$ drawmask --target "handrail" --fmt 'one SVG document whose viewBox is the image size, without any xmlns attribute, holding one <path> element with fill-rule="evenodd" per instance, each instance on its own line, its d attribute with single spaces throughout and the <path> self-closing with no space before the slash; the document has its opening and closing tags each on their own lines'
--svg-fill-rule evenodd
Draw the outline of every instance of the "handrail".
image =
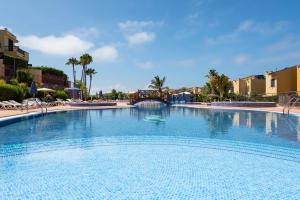
<svg viewBox="0 0 300 200">
<path fill-rule="evenodd" d="M 289 115 L 290 111 L 290 109 L 296 105 L 296 102 L 297 104 L 300 100 L 300 97 L 295 96 L 291 98 L 286 104 L 283 109 L 283 114 L 285 114 L 285 110 L 287 109 L 287 115 Z"/>
<path fill-rule="evenodd" d="M 47 104 L 46 103 L 44 104 L 42 103 L 44 102 L 38 101 L 37 97 L 36 99 L 35 99 L 38 104 L 38 106 L 39 104 L 42 112 L 43 114 L 44 112 L 44 111 L 43 107 L 44 109 L 43 105 L 45 106 L 45 110 L 46 112 L 44 113 L 47 113 Z"/>
<path fill-rule="evenodd" d="M 47 108 L 47 104 L 42 104 L 44 103 L 40 101 L 36 98 L 34 98 L 34 101 L 39 108 L 40 108 L 42 113 L 47 113 L 48 112 Z M 28 99 L 26 102 L 27 113 L 28 111 L 29 106 L 28 103 Z M 44 110 L 45 108 L 45 112 Z"/>
<path fill-rule="evenodd" d="M 299 102 L 300 98 L 299 97 L 295 97 L 296 99 L 290 107 L 288 107 L 288 116 L 290 112 L 290 108 L 295 106 L 296 103 Z"/>
<path fill-rule="evenodd" d="M 296 100 L 296 97 L 292 97 L 285 105 L 283 109 L 283 114 L 285 114 L 285 109 L 288 109 L 289 111 L 290 104 L 295 98 Z"/>
</svg>

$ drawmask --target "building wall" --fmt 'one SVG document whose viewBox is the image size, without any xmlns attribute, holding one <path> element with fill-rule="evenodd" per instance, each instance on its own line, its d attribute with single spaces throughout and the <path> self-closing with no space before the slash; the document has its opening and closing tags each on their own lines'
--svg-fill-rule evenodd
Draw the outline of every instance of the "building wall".
<svg viewBox="0 0 300 200">
<path fill-rule="evenodd" d="M 5 77 L 5 67 L 3 63 L 3 61 L 4 60 L 0 59 L 0 79 L 4 79 Z"/>
<path fill-rule="evenodd" d="M 297 69 L 297 92 L 299 96 L 300 94 L 300 66 L 298 66 Z"/>
<path fill-rule="evenodd" d="M 234 91 L 235 94 L 246 95 L 256 94 L 261 95 L 265 94 L 265 83 L 266 83 L 265 79 L 259 79 L 254 76 L 250 76 L 242 79 L 240 79 L 233 81 L 233 85 Z"/>
<path fill-rule="evenodd" d="M 233 86 L 235 95 L 236 94 L 243 95 L 247 95 L 249 90 L 248 85 L 247 87 L 247 82 L 243 79 L 240 79 L 233 81 Z"/>
<path fill-rule="evenodd" d="M 275 80 L 275 87 L 271 87 L 271 81 L 273 78 L 277 78 L 275 76 L 269 73 L 266 73 L 265 78 L 266 76 L 266 95 L 268 96 L 272 96 L 277 95 L 277 80 Z"/>
<path fill-rule="evenodd" d="M 266 91 L 266 80 L 264 79 L 257 79 L 253 78 L 255 79 L 251 79 L 251 87 L 249 95 L 254 94 L 260 95 L 264 95 Z"/>
<path fill-rule="evenodd" d="M 41 86 L 43 85 L 42 78 L 42 70 L 36 69 L 29 69 L 29 71 L 33 77 L 33 78 L 37 85 Z"/>
<path fill-rule="evenodd" d="M 44 87 L 48 87 L 58 89 L 64 89 L 65 87 L 69 87 L 68 82 L 68 80 L 64 77 L 51 74 L 45 73 L 42 74 L 42 79 L 43 85 Z"/>
<path fill-rule="evenodd" d="M 69 83 L 67 79 L 64 77 L 59 76 L 42 72 L 42 70 L 38 69 L 29 69 L 30 73 L 32 74 L 33 78 L 38 86 L 40 87 L 44 87 L 58 89 L 63 89 L 67 87 L 69 87 Z"/>
<path fill-rule="evenodd" d="M 15 35 L 14 35 L 7 30 L 1 30 L 0 28 L 0 52 L 4 53 L 4 55 L 9 56 L 14 58 L 23 60 L 27 61 L 29 60 L 29 56 L 28 52 L 24 51 L 17 46 L 15 45 L 19 42 L 18 41 Z M 8 39 L 12 40 L 13 42 L 13 51 L 8 51 Z"/>
<path fill-rule="evenodd" d="M 293 91 L 297 91 L 297 86 L 298 82 L 297 79 L 298 67 L 290 67 L 292 68 L 288 68 L 275 72 L 267 73 L 266 76 L 266 95 L 277 95 L 281 93 L 285 93 Z M 275 87 L 272 88 L 271 85 L 271 80 L 274 79 L 275 79 Z"/>
<path fill-rule="evenodd" d="M 240 90 L 239 92 L 239 80 L 234 80 L 233 82 L 232 80 L 233 87 L 233 91 L 235 94 L 239 94 Z"/>
</svg>

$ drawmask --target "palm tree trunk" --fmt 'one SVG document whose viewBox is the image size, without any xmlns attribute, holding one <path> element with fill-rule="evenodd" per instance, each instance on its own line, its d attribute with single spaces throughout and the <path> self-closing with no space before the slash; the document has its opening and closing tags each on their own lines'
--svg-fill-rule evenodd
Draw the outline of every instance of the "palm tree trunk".
<svg viewBox="0 0 300 200">
<path fill-rule="evenodd" d="M 84 84 L 86 87 L 86 67 L 84 65 Z"/>
<path fill-rule="evenodd" d="M 75 88 L 76 87 L 76 83 L 75 72 L 74 64 L 72 65 L 73 69 L 73 79 L 74 83 L 73 81 L 73 87 Z"/>
<path fill-rule="evenodd" d="M 92 75 L 90 75 L 90 79 L 89 88 L 89 97 L 90 95 L 91 87 L 92 79 Z"/>
<path fill-rule="evenodd" d="M 83 73 L 84 69 L 82 68 L 81 80 L 81 84 L 83 84 Z"/>
</svg>

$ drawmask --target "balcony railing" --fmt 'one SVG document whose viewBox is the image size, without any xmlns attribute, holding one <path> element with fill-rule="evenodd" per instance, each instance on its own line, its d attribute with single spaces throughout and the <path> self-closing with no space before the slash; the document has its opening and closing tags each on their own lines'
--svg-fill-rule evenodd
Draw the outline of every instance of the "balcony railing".
<svg viewBox="0 0 300 200">
<path fill-rule="evenodd" d="M 26 53 L 26 52 L 18 47 L 16 47 L 18 52 L 23 55 L 27 54 Z"/>
<path fill-rule="evenodd" d="M 17 46 L 13 46 L 13 48 L 12 48 L 8 46 L 4 46 L 4 51 L 8 51 L 13 52 L 15 51 L 25 56 L 26 52 L 26 51 L 23 50 Z"/>
</svg>

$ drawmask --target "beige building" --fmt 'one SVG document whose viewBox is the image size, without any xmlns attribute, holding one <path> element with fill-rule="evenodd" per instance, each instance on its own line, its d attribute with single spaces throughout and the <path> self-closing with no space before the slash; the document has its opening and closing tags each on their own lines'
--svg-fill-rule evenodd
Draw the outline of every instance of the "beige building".
<svg viewBox="0 0 300 200">
<path fill-rule="evenodd" d="M 203 87 L 193 87 L 188 89 L 189 91 L 190 92 L 194 94 L 199 94 L 203 93 Z"/>
<path fill-rule="evenodd" d="M 236 94 L 243 95 L 247 95 L 249 96 L 253 94 L 260 95 L 264 95 L 266 86 L 265 87 L 266 81 L 264 75 L 253 75 L 251 76 L 250 76 L 233 81 L 233 92 Z"/>
<path fill-rule="evenodd" d="M 18 42 L 16 36 L 11 33 L 6 29 L 0 29 L 0 78 L 7 80 L 8 80 L 14 77 L 18 68 L 24 68 L 28 67 L 29 55 L 28 53 L 17 46 L 16 45 Z"/>
<path fill-rule="evenodd" d="M 282 93 L 295 92 L 300 93 L 300 65 L 295 65 L 297 66 L 288 67 L 281 70 L 276 71 L 272 72 L 267 72 L 266 75 L 266 95 L 271 96 L 277 95 Z"/>
</svg>

